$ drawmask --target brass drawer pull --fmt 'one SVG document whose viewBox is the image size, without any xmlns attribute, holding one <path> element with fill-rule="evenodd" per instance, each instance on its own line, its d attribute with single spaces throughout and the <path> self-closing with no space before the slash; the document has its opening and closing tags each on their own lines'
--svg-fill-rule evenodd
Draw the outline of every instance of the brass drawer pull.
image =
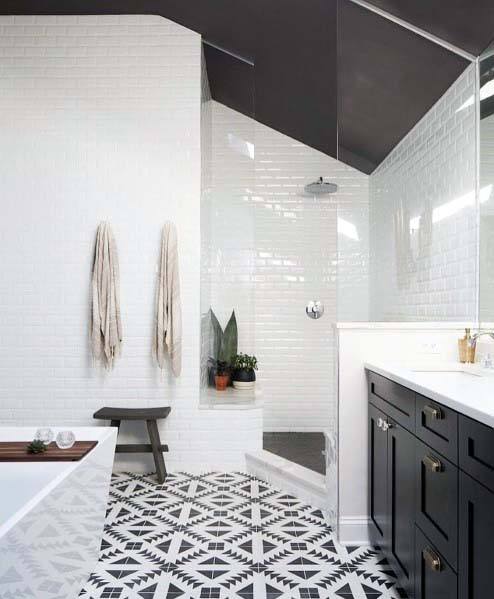
<svg viewBox="0 0 494 599">
<path fill-rule="evenodd" d="M 438 407 L 434 407 L 429 405 L 425 405 L 423 409 L 423 410 L 427 416 L 428 416 L 432 419 L 438 420 L 442 420 L 444 417 L 443 411 Z"/>
<path fill-rule="evenodd" d="M 431 548 L 427 547 L 422 551 L 423 558 L 429 569 L 435 572 L 440 572 L 442 568 L 441 559 Z"/>
<path fill-rule="evenodd" d="M 423 465 L 424 464 L 430 471 L 435 472 L 441 472 L 442 470 L 442 464 L 440 460 L 430 455 L 427 455 L 422 458 Z"/>
</svg>

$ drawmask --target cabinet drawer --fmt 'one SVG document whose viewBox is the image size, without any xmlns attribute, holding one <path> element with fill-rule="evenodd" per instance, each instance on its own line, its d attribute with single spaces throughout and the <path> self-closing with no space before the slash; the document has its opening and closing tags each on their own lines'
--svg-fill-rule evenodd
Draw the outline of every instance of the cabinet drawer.
<svg viewBox="0 0 494 599">
<path fill-rule="evenodd" d="M 494 493 L 494 429 L 473 420 L 465 416 L 460 416 L 459 422 L 459 463 L 461 468 L 471 476 L 486 486 Z"/>
<path fill-rule="evenodd" d="M 458 595 L 458 585 L 457 576 L 451 566 L 432 543 L 431 544 L 420 529 L 416 527 L 415 536 L 415 567 L 416 571 L 415 588 L 415 599 L 457 599 Z"/>
<path fill-rule="evenodd" d="M 411 390 L 395 383 L 392 381 L 370 371 L 368 371 L 369 399 L 373 404 L 384 412 L 401 425 L 412 432 L 415 430 L 415 393 Z"/>
<path fill-rule="evenodd" d="M 454 464 L 458 464 L 458 415 L 455 411 L 445 407 L 421 395 L 416 395 L 416 435 L 423 441 L 436 451 L 440 453 L 447 458 Z"/>
<path fill-rule="evenodd" d="M 457 568 L 458 506 L 458 468 L 422 442 L 416 439 L 416 522 L 422 530 L 448 561 L 453 568 Z"/>
</svg>

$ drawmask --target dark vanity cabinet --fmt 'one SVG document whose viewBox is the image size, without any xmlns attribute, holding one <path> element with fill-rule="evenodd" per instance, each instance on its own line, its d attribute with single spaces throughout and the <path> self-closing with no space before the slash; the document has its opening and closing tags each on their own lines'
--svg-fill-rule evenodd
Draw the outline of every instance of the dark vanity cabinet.
<svg viewBox="0 0 494 599">
<path fill-rule="evenodd" d="M 368 371 L 369 395 L 369 524 L 371 541 L 383 549 L 409 598 L 424 599 L 483 599 L 494 595 L 493 585 L 490 581 L 494 564 L 494 430 L 373 372 Z"/>
</svg>

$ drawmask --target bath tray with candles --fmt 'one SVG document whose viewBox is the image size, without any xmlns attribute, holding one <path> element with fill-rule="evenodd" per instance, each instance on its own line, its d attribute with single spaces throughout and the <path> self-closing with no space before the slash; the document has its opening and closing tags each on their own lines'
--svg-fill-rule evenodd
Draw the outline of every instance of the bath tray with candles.
<svg viewBox="0 0 494 599">
<path fill-rule="evenodd" d="M 41 453 L 31 453 L 28 451 L 29 441 L 17 441 L 15 442 L 9 441 L 7 442 L 0 442 L 0 462 L 22 462 L 45 461 L 78 461 L 86 455 L 97 445 L 97 441 L 76 441 L 72 447 L 60 449 L 54 441 L 48 444 L 45 451 Z"/>
</svg>

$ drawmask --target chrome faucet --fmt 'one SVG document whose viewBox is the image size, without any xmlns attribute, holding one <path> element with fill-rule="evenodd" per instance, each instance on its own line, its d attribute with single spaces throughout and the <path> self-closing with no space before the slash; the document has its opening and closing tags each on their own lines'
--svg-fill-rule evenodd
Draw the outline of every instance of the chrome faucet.
<svg viewBox="0 0 494 599">
<path fill-rule="evenodd" d="M 469 342 L 470 346 L 470 347 L 475 348 L 477 343 L 477 340 L 481 337 L 487 335 L 494 339 L 494 332 L 490 331 L 485 331 L 483 332 L 479 332 L 471 336 L 471 338 Z"/>
</svg>

